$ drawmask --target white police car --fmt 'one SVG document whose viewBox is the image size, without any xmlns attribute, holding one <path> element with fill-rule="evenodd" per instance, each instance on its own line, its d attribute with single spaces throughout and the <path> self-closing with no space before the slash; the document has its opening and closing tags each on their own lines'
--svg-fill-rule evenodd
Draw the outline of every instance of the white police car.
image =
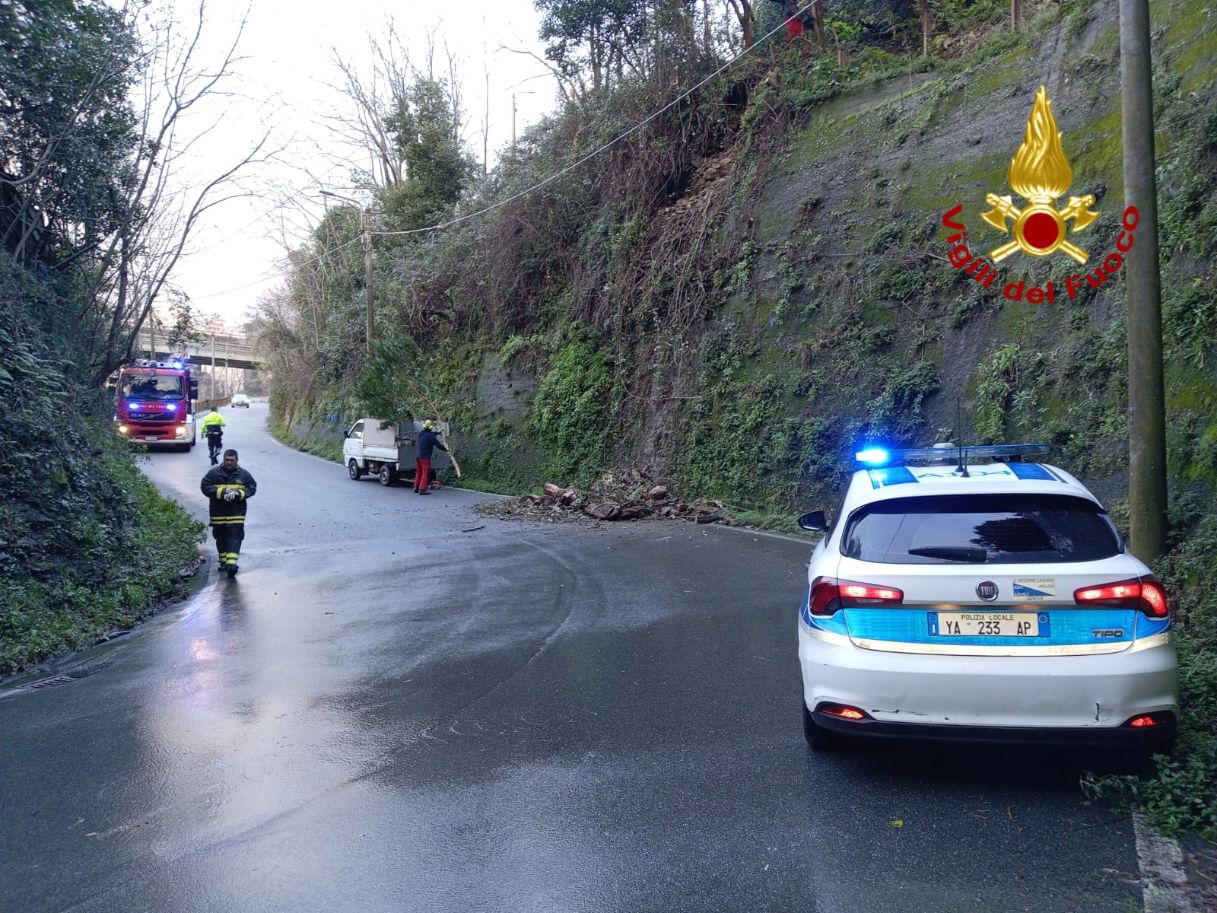
<svg viewBox="0 0 1217 913">
<path fill-rule="evenodd" d="M 820 510 L 800 517 L 801 527 L 827 531 L 810 558 L 808 590 L 800 611 L 799 640 L 805 736 L 814 749 L 829 746 L 842 734 L 934 738 L 1092 743 L 1123 742 L 1156 749 L 1174 737 L 1178 709 L 1176 659 L 1166 592 L 1147 566 L 1128 552 L 1119 532 L 1096 498 L 1075 477 L 1052 465 L 1018 461 L 1025 455 L 1047 453 L 1047 445 L 1000 445 L 966 448 L 941 446 L 914 450 L 865 450 L 831 527 Z"/>
</svg>

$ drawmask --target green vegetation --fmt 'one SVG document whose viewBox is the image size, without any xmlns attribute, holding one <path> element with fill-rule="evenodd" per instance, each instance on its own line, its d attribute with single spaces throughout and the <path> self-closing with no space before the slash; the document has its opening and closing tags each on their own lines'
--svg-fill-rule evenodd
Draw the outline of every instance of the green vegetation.
<svg viewBox="0 0 1217 913">
<path fill-rule="evenodd" d="M 548 455 L 546 474 L 581 484 L 590 482 L 604 471 L 608 449 L 610 428 L 611 356 L 603 350 L 596 334 L 575 323 L 569 329 L 562 343 L 550 358 L 533 402 L 530 427 Z"/>
<path fill-rule="evenodd" d="M 184 593 L 183 579 L 195 570 L 202 530 L 178 505 L 159 496 L 134 466 L 131 456 L 102 419 L 101 398 L 85 391 L 74 371 L 78 367 L 30 337 L 19 340 L 12 331 L 17 312 L 12 295 L 18 277 L 10 276 L 8 284 L 0 277 L 0 302 L 7 305 L 0 328 L 0 348 L 6 353 L 0 372 L 0 398 L 7 404 L 0 430 L 0 675 L 66 650 L 86 646 L 148 614 L 161 603 Z M 42 303 L 54 307 L 56 300 L 46 297 Z"/>
<path fill-rule="evenodd" d="M 164 197 L 189 131 L 175 120 L 182 111 L 199 109 L 228 66 L 220 63 L 199 78 L 189 52 L 173 58 L 170 28 L 148 23 L 143 5 L 122 6 L 94 0 L 14 0 L 0 5 L 0 341 L 0 396 L 6 415 L 0 426 L 0 675 L 108 637 L 181 594 L 197 563 L 202 527 L 176 505 L 160 497 L 136 468 L 134 456 L 112 432 L 113 403 L 102 390 L 104 378 L 129 355 L 132 341 L 161 291 L 174 302 L 175 333 L 190 330 L 184 302 L 164 284 L 190 229 L 181 225 L 193 202 Z M 147 76 L 149 93 L 169 85 L 181 105 L 160 124 L 142 119 L 132 106 L 132 88 Z M 197 208 L 227 182 L 221 178 L 193 201 Z"/>
</svg>

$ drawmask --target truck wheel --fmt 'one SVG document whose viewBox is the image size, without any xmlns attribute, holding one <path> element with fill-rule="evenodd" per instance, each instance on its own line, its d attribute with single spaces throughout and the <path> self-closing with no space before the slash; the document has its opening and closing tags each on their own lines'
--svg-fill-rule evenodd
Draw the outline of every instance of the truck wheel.
<svg viewBox="0 0 1217 913">
<path fill-rule="evenodd" d="M 382 464 L 379 471 L 378 476 L 380 484 L 386 487 L 392 487 L 397 482 L 397 472 L 388 464 Z"/>
<path fill-rule="evenodd" d="M 356 460 L 353 458 L 348 461 L 348 470 L 349 478 L 353 481 L 359 481 L 363 475 L 363 471 L 359 466 Z"/>
</svg>

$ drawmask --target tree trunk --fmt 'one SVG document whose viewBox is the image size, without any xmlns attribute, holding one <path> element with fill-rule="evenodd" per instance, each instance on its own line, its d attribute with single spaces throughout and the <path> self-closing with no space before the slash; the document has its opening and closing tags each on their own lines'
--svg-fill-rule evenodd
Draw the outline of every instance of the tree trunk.
<svg viewBox="0 0 1217 913">
<path fill-rule="evenodd" d="M 929 6 L 929 0 L 920 0 L 920 14 L 922 34 L 922 46 L 923 56 L 929 56 L 930 52 L 931 28 L 931 12 Z"/>
<path fill-rule="evenodd" d="M 739 22 L 741 27 L 741 36 L 744 49 L 750 48 L 755 40 L 753 28 L 754 22 L 754 13 L 751 0 L 728 0 L 728 4 Z M 709 33 L 709 6 L 707 1 L 706 8 L 707 24 L 706 22 L 707 36 Z"/>
<path fill-rule="evenodd" d="M 1018 29 L 1019 27 L 1021 16 L 1021 0 L 1011 0 L 1011 24 L 1014 29 Z"/>
<path fill-rule="evenodd" d="M 817 43 L 821 50 L 827 50 L 828 46 L 828 40 L 824 12 L 825 0 L 821 0 L 812 7 L 813 21 L 813 26 Z"/>
</svg>

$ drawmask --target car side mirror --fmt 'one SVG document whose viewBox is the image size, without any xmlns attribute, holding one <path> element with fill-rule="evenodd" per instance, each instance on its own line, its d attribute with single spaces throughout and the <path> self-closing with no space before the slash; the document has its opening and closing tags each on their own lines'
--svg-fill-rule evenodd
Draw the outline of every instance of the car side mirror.
<svg viewBox="0 0 1217 913">
<path fill-rule="evenodd" d="M 803 530 L 819 532 L 823 532 L 828 529 L 828 525 L 825 513 L 822 509 L 803 514 L 797 519 L 798 526 Z"/>
</svg>

